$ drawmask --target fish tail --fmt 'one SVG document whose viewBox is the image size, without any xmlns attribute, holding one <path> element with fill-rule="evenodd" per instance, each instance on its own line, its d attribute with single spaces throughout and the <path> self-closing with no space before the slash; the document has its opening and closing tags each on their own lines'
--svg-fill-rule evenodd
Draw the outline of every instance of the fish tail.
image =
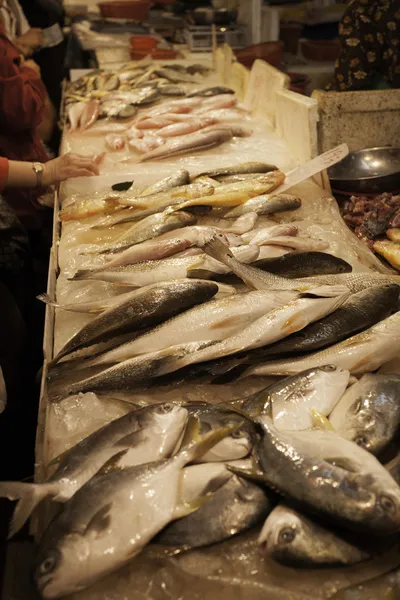
<svg viewBox="0 0 400 600">
<path fill-rule="evenodd" d="M 40 301 L 48 305 L 54 306 L 58 306 L 55 300 L 54 300 L 46 293 L 45 293 L 38 295 L 36 298 Z"/>
<path fill-rule="evenodd" d="M 221 262 L 230 266 L 231 262 L 236 260 L 231 251 L 230 248 L 220 240 L 217 234 L 203 246 L 203 250 L 210 256 L 215 259 Z"/>
<path fill-rule="evenodd" d="M 9 499 L 18 501 L 13 514 L 9 530 L 9 539 L 22 528 L 38 504 L 48 496 L 51 495 L 51 486 L 44 484 L 38 484 L 14 482 L 0 482 L 0 497 L 4 497 Z"/>
<path fill-rule="evenodd" d="M 233 426 L 221 427 L 204 436 L 200 436 L 200 423 L 198 419 L 194 417 L 189 417 L 179 454 L 175 457 L 183 466 L 202 456 L 222 440 L 233 433 L 237 429 L 242 426 L 241 422 Z"/>
</svg>

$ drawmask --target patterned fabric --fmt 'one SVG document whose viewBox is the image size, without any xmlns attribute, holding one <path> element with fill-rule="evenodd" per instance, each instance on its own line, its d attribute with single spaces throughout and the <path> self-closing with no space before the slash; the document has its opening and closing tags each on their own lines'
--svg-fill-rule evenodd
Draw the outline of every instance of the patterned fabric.
<svg viewBox="0 0 400 600">
<path fill-rule="evenodd" d="M 391 87 L 400 88 L 400 0 L 380 0 L 376 2 L 368 0 L 353 0 L 346 10 L 339 27 L 340 43 L 341 49 L 339 58 L 336 63 L 334 80 L 327 89 L 338 91 L 374 89 L 382 79 Z"/>
</svg>

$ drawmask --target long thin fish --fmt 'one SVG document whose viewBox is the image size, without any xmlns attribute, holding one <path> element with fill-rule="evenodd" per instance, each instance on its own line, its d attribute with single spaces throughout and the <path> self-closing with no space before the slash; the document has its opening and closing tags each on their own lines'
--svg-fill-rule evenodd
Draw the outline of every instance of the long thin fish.
<svg viewBox="0 0 400 600">
<path fill-rule="evenodd" d="M 275 195 L 271 194 L 264 194 L 250 199 L 241 205 L 230 210 L 225 216 L 227 218 L 236 218 L 248 212 L 255 212 L 260 215 L 264 215 L 278 213 L 287 211 L 296 210 L 301 207 L 301 199 L 295 196 L 288 194 L 279 194 Z"/>
<path fill-rule="evenodd" d="M 221 129 L 210 131 L 202 131 L 187 135 L 182 139 L 169 143 L 165 144 L 161 147 L 151 151 L 141 157 L 139 162 L 143 162 L 153 160 L 160 160 L 176 156 L 190 152 L 197 152 L 207 150 L 225 143 L 233 138 L 233 134 L 231 129 Z"/>
</svg>

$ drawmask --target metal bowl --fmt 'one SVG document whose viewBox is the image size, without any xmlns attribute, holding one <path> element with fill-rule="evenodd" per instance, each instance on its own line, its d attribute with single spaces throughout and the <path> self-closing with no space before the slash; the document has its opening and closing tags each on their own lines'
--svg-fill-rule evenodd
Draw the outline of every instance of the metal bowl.
<svg viewBox="0 0 400 600">
<path fill-rule="evenodd" d="M 328 174 L 331 182 L 332 188 L 339 191 L 358 193 L 378 193 L 395 191 L 400 189 L 400 148 L 386 147 L 377 147 L 351 152 L 348 156 L 328 170 Z"/>
</svg>

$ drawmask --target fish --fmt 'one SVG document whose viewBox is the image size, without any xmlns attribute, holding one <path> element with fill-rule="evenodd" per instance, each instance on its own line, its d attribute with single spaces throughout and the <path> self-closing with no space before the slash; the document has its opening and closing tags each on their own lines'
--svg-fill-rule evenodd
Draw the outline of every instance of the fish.
<svg viewBox="0 0 400 600">
<path fill-rule="evenodd" d="M 56 361 L 75 350 L 101 341 L 110 337 L 136 331 L 153 325 L 196 304 L 209 299 L 217 293 L 219 285 L 206 281 L 202 282 L 198 281 L 171 281 L 133 291 L 119 303 L 110 307 L 87 324 L 70 339 L 57 354 Z"/>
<path fill-rule="evenodd" d="M 60 211 L 59 217 L 61 221 L 79 220 L 100 214 L 109 214 L 121 210 L 121 206 L 118 200 L 118 195 L 114 193 L 108 193 L 110 194 L 93 195 L 89 198 L 84 198 L 81 200 L 77 200 Z"/>
<path fill-rule="evenodd" d="M 58 465 L 52 475 L 43 483 L 0 482 L 0 496 L 18 501 L 13 517 L 10 530 L 10 537 L 20 530 L 37 505 L 46 498 L 62 503 L 66 502 L 106 464 L 114 458 L 113 468 L 129 467 L 159 460 L 171 456 L 185 428 L 188 416 L 187 410 L 182 406 L 170 403 L 163 403 L 133 410 L 103 426 L 55 459 L 52 464 Z"/>
<path fill-rule="evenodd" d="M 397 243 L 400 243 L 400 228 L 393 228 L 388 230 L 387 230 L 386 234 L 390 241 Z"/>
<path fill-rule="evenodd" d="M 202 103 L 202 98 L 182 98 L 184 99 L 179 99 L 168 102 L 165 102 L 150 109 L 146 111 L 141 118 L 156 117 L 171 113 L 174 114 L 183 114 L 192 112 L 195 108 L 199 107 Z"/>
<path fill-rule="evenodd" d="M 159 131 L 159 135 L 164 138 L 168 138 L 172 137 L 181 136 L 192 133 L 213 124 L 215 124 L 215 120 L 207 117 L 203 117 L 186 121 L 187 122 L 174 123 L 165 127 L 161 128 Z"/>
<path fill-rule="evenodd" d="M 400 276 L 386 275 L 378 273 L 342 273 L 331 275 L 322 275 L 306 277 L 299 279 L 290 279 L 262 271 L 262 270 L 255 267 L 238 263 L 234 259 L 225 244 L 219 240 L 217 235 L 214 239 L 207 243 L 203 248 L 206 253 L 225 264 L 250 287 L 257 289 L 292 289 L 300 291 L 304 291 L 314 288 L 318 285 L 342 285 L 346 287 L 353 293 L 360 291 L 374 285 L 395 283 L 400 286 Z"/>
<path fill-rule="evenodd" d="M 281 305 L 296 296 L 292 293 L 254 292 L 248 292 L 240 295 L 230 296 L 204 303 L 197 307 L 186 311 L 181 315 L 167 321 L 138 338 L 104 354 L 96 359 L 96 364 L 105 364 L 119 362 L 140 354 L 157 351 L 175 345 L 177 338 L 181 344 L 199 340 L 220 341 L 242 329 L 265 313 Z"/>
<path fill-rule="evenodd" d="M 150 215 L 132 225 L 128 230 L 120 236 L 113 242 L 96 251 L 95 253 L 102 254 L 116 253 L 131 247 L 142 242 L 153 239 L 166 232 L 196 223 L 196 218 L 189 213 L 181 211 L 176 213 L 166 213 L 162 212 Z"/>
<path fill-rule="evenodd" d="M 68 118 L 70 123 L 70 127 L 69 131 L 72 132 L 77 130 L 83 113 L 85 108 L 86 104 L 85 102 L 77 102 L 72 104 L 68 111 Z"/>
<path fill-rule="evenodd" d="M 148 260 L 159 260 L 176 254 L 183 251 L 191 246 L 191 241 L 181 238 L 175 238 L 160 240 L 155 239 L 143 242 L 129 247 L 124 251 L 118 254 L 115 258 L 111 259 L 101 266 L 91 269 L 91 272 L 102 271 L 106 268 L 136 263 Z"/>
<path fill-rule="evenodd" d="M 110 133 L 112 134 L 108 134 L 105 138 L 106 145 L 110 150 L 119 151 L 125 148 L 125 142 L 126 144 L 125 138 L 120 135 Z"/>
<path fill-rule="evenodd" d="M 252 482 L 248 481 L 235 475 L 231 478 L 211 496 L 210 500 L 203 505 L 199 510 L 179 520 L 170 523 L 156 538 L 155 543 L 183 550 L 216 544 L 255 526 L 264 520 L 273 506 L 265 491 Z M 187 467 L 192 469 L 197 467 Z"/>
<path fill-rule="evenodd" d="M 174 188 L 179 187 L 190 184 L 190 176 L 188 171 L 184 169 L 177 169 L 173 174 L 166 177 L 147 187 L 142 191 L 141 195 L 146 196 L 169 191 Z"/>
<path fill-rule="evenodd" d="M 237 98 L 229 94 L 228 94 L 211 97 L 203 99 L 202 105 L 194 111 L 197 114 L 207 114 L 210 110 L 227 109 L 237 106 Z"/>
<path fill-rule="evenodd" d="M 232 176 L 244 174 L 253 174 L 260 175 L 258 174 L 266 173 L 279 170 L 276 166 L 271 164 L 259 162 L 247 162 L 232 166 L 222 167 L 206 171 L 200 173 L 195 177 L 207 176 L 213 178 L 218 178 L 222 176 Z"/>
<path fill-rule="evenodd" d="M 263 356 L 286 356 L 320 350 L 343 340 L 378 323 L 397 310 L 400 291 L 399 285 L 393 285 L 374 286 L 351 295 L 337 311 L 321 320 L 309 325 L 300 332 L 293 334 L 287 338 L 265 349 L 265 354 L 260 350 L 259 358 Z"/>
<path fill-rule="evenodd" d="M 285 194 L 264 194 L 250 199 L 245 203 L 233 209 L 226 213 L 225 218 L 236 218 L 248 212 L 255 212 L 260 215 L 265 215 L 300 209 L 302 203 L 299 197 L 284 193 Z"/>
<path fill-rule="evenodd" d="M 131 296 L 131 291 L 107 298 L 101 298 L 85 302 L 81 302 L 61 304 L 54 300 L 47 294 L 41 294 L 36 298 L 46 304 L 62 310 L 80 313 L 84 313 L 95 314 L 100 313 L 124 300 Z"/>
<path fill-rule="evenodd" d="M 308 251 L 306 252 L 291 252 L 279 257 L 260 259 L 255 262 L 254 266 L 270 273 L 277 274 L 289 278 L 300 278 L 304 276 L 312 276 L 312 274 L 329 274 L 346 273 L 352 271 L 352 267 L 349 263 L 342 259 L 333 255 L 317 251 Z"/>
<path fill-rule="evenodd" d="M 251 368 L 245 372 L 245 376 L 254 375 L 289 375 L 298 373 L 313 366 L 317 367 L 326 364 L 332 364 L 350 371 L 351 375 L 361 375 L 368 372 L 373 372 L 397 355 L 397 349 L 395 341 L 400 333 L 400 311 L 381 321 L 368 329 L 345 340 L 318 352 L 302 357 L 291 359 L 274 360 Z"/>
<path fill-rule="evenodd" d="M 90 99 L 85 105 L 80 117 L 80 126 L 79 130 L 84 131 L 92 126 L 97 120 L 99 115 L 100 105 L 98 100 Z"/>
<path fill-rule="evenodd" d="M 199 80 L 193 75 L 172 69 L 169 67 L 162 67 L 157 69 L 153 72 L 158 76 L 174 83 L 199 83 Z"/>
<path fill-rule="evenodd" d="M 290 223 L 284 223 L 282 224 L 274 225 L 259 229 L 250 230 L 243 235 L 242 234 L 242 238 L 245 243 L 250 243 L 253 239 L 257 240 L 258 235 L 260 232 L 265 239 L 268 235 L 272 238 L 283 235 L 286 236 L 297 236 L 299 231 L 297 226 L 293 225 Z M 237 218 L 240 219 L 244 219 L 248 215 L 253 215 L 258 213 L 249 212 Z"/>
<path fill-rule="evenodd" d="M 260 393 L 255 394 L 242 405 L 242 409 L 247 412 L 253 417 L 261 412 L 271 416 L 275 427 L 280 430 L 300 430 L 311 429 L 314 425 L 313 410 L 324 416 L 328 416 L 335 407 L 345 391 L 349 381 L 350 375 L 349 371 L 338 368 L 333 365 L 325 365 L 321 367 L 312 368 L 271 385 Z M 266 406 L 269 412 L 265 413 Z"/>
<path fill-rule="evenodd" d="M 349 388 L 336 405 L 330 415 L 329 420 L 337 433 L 346 439 L 354 442 L 374 455 L 378 455 L 386 448 L 396 435 L 400 425 L 400 375 L 390 374 L 378 374 L 366 373 L 362 378 Z"/>
<path fill-rule="evenodd" d="M 332 312 L 345 301 L 349 294 L 347 288 L 326 289 L 327 297 L 323 297 L 324 292 L 321 288 L 314 297 L 310 291 L 306 296 L 300 296 L 269 311 L 238 332 L 220 342 L 209 345 L 195 353 L 186 355 L 182 357 L 178 356 L 171 360 L 174 370 L 190 364 L 214 360 L 232 354 L 269 344 L 305 327 L 308 323 L 313 322 L 322 316 Z M 275 292 L 277 301 L 281 302 L 280 292 Z"/>
<path fill-rule="evenodd" d="M 264 234 L 262 229 L 251 241 L 251 243 L 261 245 L 267 244 L 268 245 L 275 245 L 292 249 L 298 252 L 313 251 L 319 251 L 326 250 L 330 245 L 329 243 L 323 240 L 302 236 L 279 236 L 271 237 L 267 230 Z"/>
<path fill-rule="evenodd" d="M 268 516 L 262 529 L 258 540 L 264 554 L 270 558 L 286 566 L 313 568 L 317 567 L 350 566 L 367 560 L 371 558 L 370 554 L 344 538 L 299 512 L 283 504 L 279 504 Z"/>
<path fill-rule="evenodd" d="M 65 505 L 63 512 L 52 521 L 41 540 L 37 555 L 34 575 L 37 587 L 42 597 L 46 599 L 62 597 L 85 588 L 130 561 L 171 521 L 189 514 L 203 504 L 205 499 L 196 499 L 186 506 L 181 502 L 180 485 L 183 468 L 201 452 L 211 447 L 225 436 L 229 429 L 225 428 L 215 432 L 198 441 L 194 441 L 172 458 L 99 475 L 90 480 Z M 130 513 L 131 518 L 125 518 Z"/>
<path fill-rule="evenodd" d="M 259 479 L 285 496 L 291 498 L 306 511 L 327 518 L 352 530 L 381 535 L 392 534 L 400 529 L 400 489 L 387 471 L 374 456 L 352 442 L 344 439 L 333 431 L 321 430 L 283 432 L 276 428 L 269 417 L 264 416 L 258 419 L 261 438 L 256 447 L 260 466 Z M 235 473 L 240 474 L 239 468 Z"/>
<path fill-rule="evenodd" d="M 393 241 L 387 240 L 378 240 L 373 243 L 373 248 L 376 252 L 382 256 L 389 262 L 391 266 L 400 271 L 400 244 Z"/>
<path fill-rule="evenodd" d="M 179 96 L 183 97 L 186 96 L 186 92 L 184 88 L 180 86 L 176 85 L 163 85 L 158 87 L 158 89 L 161 95 L 166 96 L 175 96 L 179 97 Z"/>
<path fill-rule="evenodd" d="M 214 86 L 205 88 L 197 89 L 187 94 L 187 97 L 212 97 L 217 96 L 223 94 L 235 94 L 233 89 L 222 86 Z"/>
<path fill-rule="evenodd" d="M 138 162 L 144 162 L 152 160 L 160 160 L 177 156 L 191 152 L 195 152 L 207 150 L 221 145 L 231 140 L 233 136 L 231 129 L 223 129 L 222 128 L 209 131 L 200 131 L 186 135 L 183 139 L 171 140 L 160 147 L 143 155 Z"/>
</svg>

